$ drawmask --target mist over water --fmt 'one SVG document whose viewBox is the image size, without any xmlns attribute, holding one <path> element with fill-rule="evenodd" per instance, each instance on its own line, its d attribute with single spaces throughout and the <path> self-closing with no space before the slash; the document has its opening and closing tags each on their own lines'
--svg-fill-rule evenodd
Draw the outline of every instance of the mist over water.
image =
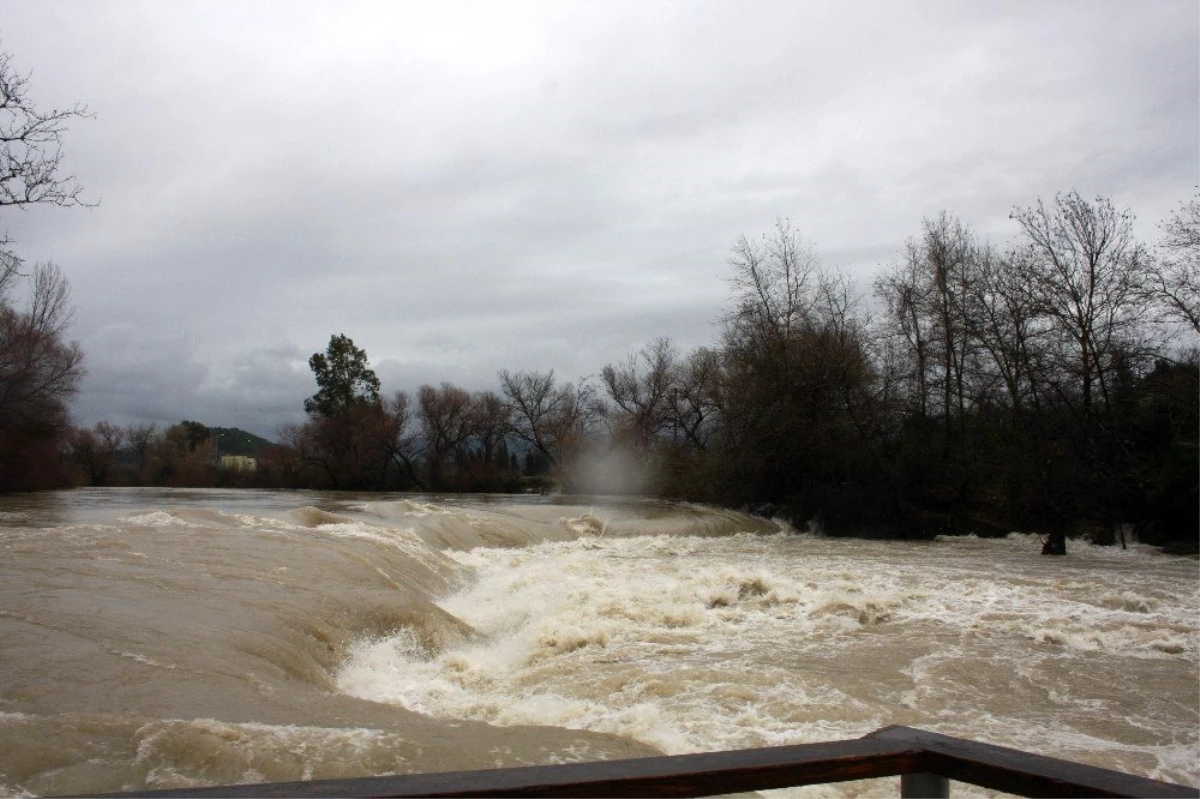
<svg viewBox="0 0 1200 799">
<path fill-rule="evenodd" d="M 112 489 L 0 498 L 0 794 L 41 795 L 474 768 L 725 749 L 856 737 L 888 724 L 905 724 L 1200 786 L 1200 577 L 1196 562 L 1136 546 L 1127 551 L 1075 543 L 1067 559 L 1042 558 L 1035 535 L 989 540 L 961 538 L 918 544 L 822 539 L 734 512 L 661 503 L 578 498 L 466 497 Z M 896 779 L 791 790 L 800 795 L 891 795 Z M 983 792 L 955 785 L 955 795 Z"/>
</svg>

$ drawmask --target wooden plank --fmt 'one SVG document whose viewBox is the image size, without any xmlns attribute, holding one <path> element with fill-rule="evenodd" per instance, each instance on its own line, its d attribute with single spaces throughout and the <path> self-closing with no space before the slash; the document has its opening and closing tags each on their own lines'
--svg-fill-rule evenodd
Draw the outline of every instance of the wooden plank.
<svg viewBox="0 0 1200 799">
<path fill-rule="evenodd" d="M 966 740 L 906 727 L 892 726 L 869 734 L 867 738 L 907 743 L 930 754 L 930 771 L 955 780 L 1028 797 L 1200 797 L 1200 789 L 1136 776 L 1117 771 L 1029 753 L 1014 749 Z"/>
<path fill-rule="evenodd" d="M 885 739 L 863 739 L 712 753 L 487 770 L 283 783 L 275 783 L 115 794 L 111 797 L 158 797 L 180 799 L 187 797 L 509 797 L 669 797 L 702 796 L 891 776 L 924 770 L 924 753 L 910 745 Z"/>
</svg>

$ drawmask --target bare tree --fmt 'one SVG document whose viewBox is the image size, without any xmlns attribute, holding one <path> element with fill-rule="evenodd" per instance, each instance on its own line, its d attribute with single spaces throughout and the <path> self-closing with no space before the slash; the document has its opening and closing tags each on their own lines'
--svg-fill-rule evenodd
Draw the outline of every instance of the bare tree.
<svg viewBox="0 0 1200 799">
<path fill-rule="evenodd" d="M 81 428 L 73 432 L 70 438 L 69 445 L 71 456 L 87 473 L 89 485 L 100 486 L 107 484 L 109 473 L 125 435 L 125 430 L 103 419 L 91 429 Z"/>
<path fill-rule="evenodd" d="M 629 438 L 637 449 L 644 453 L 650 449 L 656 437 L 670 428 L 675 419 L 673 401 L 678 396 L 677 375 L 677 354 L 669 339 L 659 338 L 647 345 L 638 354 L 630 354 L 624 363 L 605 366 L 601 374 L 603 386 L 618 410 L 617 429 L 618 435 Z"/>
<path fill-rule="evenodd" d="M 859 409 L 872 375 L 862 342 L 863 320 L 857 315 L 857 300 L 843 276 L 822 268 L 813 249 L 781 219 L 760 246 L 751 245 L 743 236 L 734 246 L 732 260 L 735 309 L 726 317 L 720 386 L 722 431 L 719 457 L 724 475 L 717 493 L 731 495 L 745 494 L 773 502 L 792 501 L 805 517 L 858 503 L 834 496 L 850 478 L 861 473 L 852 444 L 861 439 Z"/>
<path fill-rule="evenodd" d="M 151 422 L 147 424 L 133 424 L 128 426 L 125 431 L 125 437 L 136 459 L 139 476 L 144 478 L 144 472 L 146 464 L 146 457 L 148 450 L 156 435 L 157 426 Z"/>
<path fill-rule="evenodd" d="M 1040 201 L 1033 207 L 1013 211 L 1026 239 L 1023 277 L 1027 282 L 1036 312 L 1046 317 L 1063 340 L 1065 361 L 1062 365 L 1072 384 L 1058 384 L 1058 392 L 1078 414 L 1083 430 L 1091 431 L 1098 403 L 1109 403 L 1111 376 L 1117 356 L 1126 352 L 1148 310 L 1141 291 L 1146 283 L 1146 254 L 1132 234 L 1133 214 L 1115 209 L 1110 199 L 1101 197 L 1090 203 L 1074 192 L 1058 195 L 1051 206 Z"/>
<path fill-rule="evenodd" d="M 426 445 L 426 459 L 430 486 L 435 489 L 444 488 L 446 460 L 453 459 L 460 464 L 465 460 L 463 449 L 473 432 L 473 410 L 470 392 L 444 381 L 438 388 L 423 384 L 419 389 L 417 414 Z"/>
<path fill-rule="evenodd" d="M 512 430 L 512 409 L 501 396 L 492 391 L 481 391 L 472 395 L 471 404 L 471 441 L 478 449 L 479 456 L 483 463 L 491 466 L 496 465 L 498 456 L 503 455 L 507 461 L 507 450 L 503 445 L 506 437 Z"/>
<path fill-rule="evenodd" d="M 908 345 L 913 387 L 910 393 L 922 419 L 929 414 L 927 399 L 935 390 L 940 397 L 940 413 L 943 430 L 943 458 L 949 454 L 957 420 L 960 434 L 966 417 L 968 368 L 975 346 L 970 329 L 968 302 L 970 287 L 977 281 L 978 246 L 970 229 L 958 219 L 943 211 L 938 217 L 924 219 L 922 237 L 907 241 L 905 261 L 876 282 L 876 293 L 885 302 L 891 326 Z"/>
<path fill-rule="evenodd" d="M 788 343 L 795 335 L 812 326 L 818 302 L 819 261 L 811 244 L 792 229 L 789 220 L 780 218 L 771 234 L 764 234 L 760 242 L 753 242 L 742 235 L 733 247 L 729 263 L 733 270 L 730 281 L 735 293 L 735 307 L 726 319 L 727 344 L 734 346 L 771 346 L 782 359 Z"/>
<path fill-rule="evenodd" d="M 1166 221 L 1160 225 L 1162 232 L 1158 256 L 1149 266 L 1147 287 L 1151 296 L 1161 304 L 1167 318 L 1189 325 L 1195 333 L 1200 334 L 1200 194 L 1186 202 Z"/>
<path fill-rule="evenodd" d="M 1064 520 L 1075 513 L 1068 507 L 1088 495 L 1102 496 L 1110 524 L 1116 521 L 1115 502 L 1121 486 L 1117 476 L 1124 453 L 1123 416 L 1114 400 L 1118 384 L 1136 370 L 1137 361 L 1146 353 L 1139 340 L 1151 305 L 1146 301 L 1147 255 L 1132 233 L 1133 214 L 1118 210 L 1103 196 L 1090 203 L 1074 192 L 1058 195 L 1051 206 L 1039 201 L 1036 206 L 1013 211 L 1025 239 L 1020 278 L 1029 289 L 1033 311 L 1046 321 L 1041 352 L 1048 362 L 1042 380 L 1069 415 L 1066 431 L 1078 468 L 1059 471 L 1062 485 L 1059 516 L 1044 550 L 1045 554 L 1066 554 Z M 1049 486 L 1060 480 L 1048 472 L 1045 481 Z"/>
<path fill-rule="evenodd" d="M 967 316 L 972 336 L 987 355 L 991 373 L 1002 385 L 1005 398 L 1014 426 L 1019 422 L 1027 405 L 1037 406 L 1039 401 L 1038 386 L 1045 367 L 1041 340 L 1045 329 L 1045 321 L 1036 314 L 1033 295 L 1025 278 L 1027 267 L 1022 261 L 1028 251 L 1015 251 L 1002 256 L 986 247 L 979 251 L 976 273 L 970 285 L 969 310 Z"/>
<path fill-rule="evenodd" d="M 936 339 L 941 362 L 942 412 L 945 431 L 944 453 L 948 453 L 953 435 L 953 422 L 955 411 L 961 426 L 965 421 L 965 366 L 972 344 L 968 331 L 966 294 L 969 286 L 975 281 L 976 247 L 973 235 L 961 221 L 943 211 L 937 218 L 924 220 L 924 247 L 932 278 L 934 302 L 933 307 L 937 333 Z"/>
<path fill-rule="evenodd" d="M 391 462 L 395 464 L 404 478 L 423 490 L 428 487 L 419 474 L 418 463 L 425 450 L 417 432 L 410 398 L 406 391 L 398 391 L 384 405 L 385 414 L 380 424 L 373 429 L 381 450 Z"/>
<path fill-rule="evenodd" d="M 899 349 L 905 354 L 895 360 L 900 364 L 897 377 L 899 382 L 910 387 L 906 394 L 907 400 L 922 419 L 928 416 L 928 406 L 931 354 L 932 323 L 926 312 L 929 302 L 929 287 L 924 277 L 924 261 L 920 248 L 911 240 L 907 245 L 905 260 L 875 281 L 875 293 L 884 303 L 889 334 L 897 336 L 901 341 Z"/>
<path fill-rule="evenodd" d="M 35 204 L 70 206 L 84 204 L 81 198 L 82 189 L 74 176 L 62 174 L 62 138 L 71 120 L 90 116 L 85 106 L 77 104 L 71 109 L 39 110 L 29 95 L 28 75 L 15 72 L 9 53 L 0 52 L 0 207 L 22 207 Z M 22 263 L 10 246 L 13 242 L 4 234 L 0 241 L 0 297 Z"/>
<path fill-rule="evenodd" d="M 720 355 L 716 350 L 701 348 L 691 353 L 679 368 L 677 381 L 669 396 L 672 411 L 673 439 L 679 433 L 687 444 L 699 451 L 707 451 L 713 437 L 719 428 L 721 405 L 722 369 Z"/>
<path fill-rule="evenodd" d="M 504 370 L 499 373 L 502 392 L 512 411 L 513 433 L 532 448 L 556 469 L 563 470 L 592 431 L 601 413 L 591 388 L 585 382 L 577 386 L 571 383 L 557 384 L 553 372 L 522 372 L 514 373 Z"/>
<path fill-rule="evenodd" d="M 88 485 L 100 485 L 100 475 L 103 471 L 99 464 L 99 443 L 92 430 L 85 428 L 77 428 L 70 433 L 67 442 L 67 448 L 71 460 L 85 472 Z"/>
<path fill-rule="evenodd" d="M 64 412 L 66 403 L 74 396 L 83 373 L 82 352 L 76 343 L 64 341 L 62 337 L 73 316 L 69 287 L 60 270 L 51 264 L 35 266 L 31 282 L 31 293 L 23 311 L 0 303 L 0 424 L 8 426 L 35 426 Z"/>
<path fill-rule="evenodd" d="M 105 420 L 96 423 L 93 428 L 101 445 L 105 451 L 114 457 L 125 440 L 125 429 L 115 425 Z"/>
</svg>

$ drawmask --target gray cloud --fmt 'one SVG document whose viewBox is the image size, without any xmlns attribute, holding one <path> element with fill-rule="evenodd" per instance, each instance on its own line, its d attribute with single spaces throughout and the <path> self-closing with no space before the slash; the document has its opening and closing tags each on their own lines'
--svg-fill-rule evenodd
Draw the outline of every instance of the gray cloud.
<svg viewBox="0 0 1200 799">
<path fill-rule="evenodd" d="M 97 118 L 74 124 L 66 143 L 68 163 L 100 205 L 90 210 L 35 209 L 0 219 L 30 260 L 55 260 L 72 280 L 89 371 L 76 409 L 80 421 L 193 418 L 267 433 L 301 416 L 300 404 L 314 389 L 305 360 L 341 331 L 367 350 L 389 391 L 448 379 L 475 389 L 494 386 L 496 369 L 551 369 L 570 379 L 592 373 L 657 335 L 672 336 L 685 348 L 713 341 L 725 301 L 727 250 L 739 234 L 758 235 L 782 214 L 815 243 L 826 263 L 846 268 L 862 287 L 919 230 L 921 217 L 948 208 L 997 244 L 1014 235 L 1008 212 L 1063 190 L 1109 195 L 1138 211 L 1142 236 L 1195 188 L 1200 165 L 1199 9 L 1185 2 L 1064 2 L 1044 4 L 872 3 L 288 3 L 129 2 L 9 4 L 0 34 L 44 106 L 88 102 Z"/>
</svg>

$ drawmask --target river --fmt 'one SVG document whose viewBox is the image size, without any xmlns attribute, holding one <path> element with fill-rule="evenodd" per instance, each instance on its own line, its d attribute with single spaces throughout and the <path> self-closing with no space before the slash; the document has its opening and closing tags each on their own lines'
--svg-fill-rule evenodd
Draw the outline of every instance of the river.
<svg viewBox="0 0 1200 799">
<path fill-rule="evenodd" d="M 91 489 L 0 498 L 0 795 L 37 796 L 491 767 L 727 749 L 858 737 L 885 725 L 900 723 L 1200 787 L 1200 566 L 1137 544 L 1126 550 L 1072 542 L 1067 558 L 1043 558 L 1037 536 L 1014 533 L 1003 539 L 950 538 L 924 543 L 829 539 L 732 511 L 648 501 L 569 497 L 443 497 L 268 491 Z M 895 779 L 793 789 L 782 795 L 888 796 L 899 789 Z M 978 787 L 953 786 L 954 795 L 988 795 Z"/>
</svg>

